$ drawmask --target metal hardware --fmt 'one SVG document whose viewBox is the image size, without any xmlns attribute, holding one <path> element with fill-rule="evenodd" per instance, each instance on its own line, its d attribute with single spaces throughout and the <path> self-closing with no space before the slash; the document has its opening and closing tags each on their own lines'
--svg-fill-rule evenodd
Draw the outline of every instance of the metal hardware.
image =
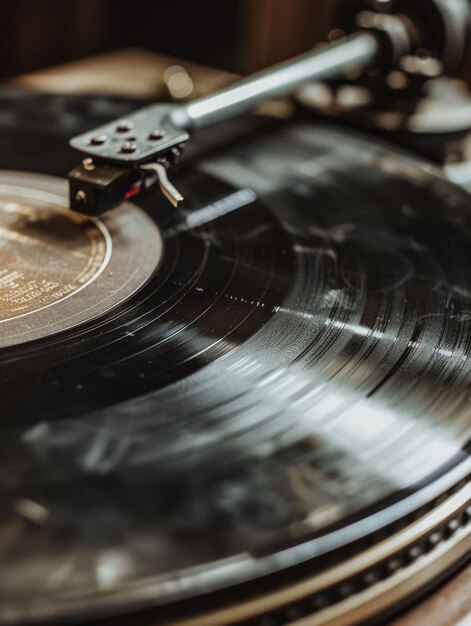
<svg viewBox="0 0 471 626">
<path fill-rule="evenodd" d="M 190 132 L 248 112 L 268 98 L 287 95 L 307 81 L 340 75 L 353 67 L 362 67 L 373 62 L 379 52 L 379 41 L 371 32 L 352 35 L 347 41 L 326 49 L 311 51 L 292 60 L 261 72 L 213 95 L 182 105 L 150 105 L 118 122 L 114 121 L 90 132 L 74 138 L 70 142 L 73 147 L 87 155 L 97 163 L 130 167 L 136 170 L 152 171 L 163 193 L 175 207 L 184 199 L 167 178 L 166 169 L 176 161 L 189 137 Z M 91 203 L 101 199 L 106 200 L 107 211 L 110 207 L 110 197 L 117 198 L 116 194 L 88 193 L 86 202 L 78 203 L 73 193 L 74 209 L 94 214 L 101 214 L 104 206 L 91 207 Z M 97 137 L 115 137 L 132 129 L 133 139 L 117 145 L 114 140 L 96 142 Z M 74 185 L 80 172 L 76 167 L 69 176 Z M 96 187 L 96 178 L 92 185 Z"/>
<path fill-rule="evenodd" d="M 166 168 L 162 163 L 149 163 L 141 166 L 139 169 L 152 172 L 156 174 L 160 189 L 164 195 L 174 207 L 178 207 L 183 202 L 184 198 L 171 182 L 168 180 Z"/>
<path fill-rule="evenodd" d="M 98 135 L 100 136 L 96 136 L 92 137 L 90 141 L 91 145 L 103 145 L 107 140 L 107 136 L 105 135 Z"/>
<path fill-rule="evenodd" d="M 137 144 L 131 141 L 128 141 L 121 146 L 120 151 L 121 152 L 125 154 L 130 154 L 134 153 L 137 149 Z"/>
<path fill-rule="evenodd" d="M 269 98 L 288 95 L 309 81 L 339 78 L 352 71 L 365 74 L 372 69 L 386 76 L 393 70 L 402 67 L 401 63 L 412 63 L 422 72 L 440 71 L 441 63 L 459 57 L 461 53 L 470 11 L 468 0 L 358 0 L 344 0 L 344 14 L 349 24 L 360 30 L 332 45 L 309 52 L 244 79 L 214 94 L 180 105 L 150 105 L 132 114 L 125 120 L 116 121 L 72 139 L 71 146 L 102 164 L 113 164 L 138 170 L 143 164 L 150 164 L 164 194 L 174 204 L 181 202 L 181 196 L 168 180 L 165 170 L 175 162 L 192 132 L 246 113 Z M 422 3 L 429 4 L 438 23 L 447 26 L 444 30 L 447 45 L 440 45 L 431 34 L 434 23 L 424 17 L 419 24 L 419 16 L 426 12 L 417 10 Z M 432 58 L 436 65 L 414 62 L 415 54 L 428 43 L 426 48 L 437 53 Z M 118 145 L 119 134 L 131 131 L 133 136 Z M 111 208 L 110 197 L 117 198 L 115 193 L 107 196 L 106 207 Z M 99 214 L 104 210 L 102 206 L 93 209 Z M 362 27 L 362 20 L 368 23 Z M 74 169 L 73 180 L 77 173 Z"/>
<path fill-rule="evenodd" d="M 116 131 L 120 133 L 128 132 L 128 131 L 132 130 L 133 126 L 134 125 L 130 122 L 126 120 L 119 121 L 116 127 Z"/>
</svg>

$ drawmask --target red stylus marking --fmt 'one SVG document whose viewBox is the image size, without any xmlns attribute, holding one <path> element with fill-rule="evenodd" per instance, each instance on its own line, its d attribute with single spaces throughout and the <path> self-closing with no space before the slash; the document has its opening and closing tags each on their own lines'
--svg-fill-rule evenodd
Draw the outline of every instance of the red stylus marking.
<svg viewBox="0 0 471 626">
<path fill-rule="evenodd" d="M 138 194 L 141 190 L 141 186 L 140 184 L 136 184 L 131 187 L 124 195 L 124 199 L 126 200 Z"/>
</svg>

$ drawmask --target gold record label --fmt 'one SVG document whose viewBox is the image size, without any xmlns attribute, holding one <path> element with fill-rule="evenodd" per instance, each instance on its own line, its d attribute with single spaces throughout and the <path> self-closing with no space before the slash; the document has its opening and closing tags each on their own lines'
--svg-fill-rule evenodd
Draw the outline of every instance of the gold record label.
<svg viewBox="0 0 471 626">
<path fill-rule="evenodd" d="M 0 198 L 0 322 L 48 307 L 84 288 L 101 274 L 109 261 L 111 242 L 109 235 L 99 222 L 95 223 L 81 216 L 71 213 L 59 212 L 45 206 L 37 206 L 33 199 L 26 204 L 21 198 L 13 196 Z"/>
<path fill-rule="evenodd" d="M 99 219 L 79 215 L 69 211 L 67 181 L 37 174 L 0 171 L 0 348 L 48 336 L 74 327 L 104 314 L 131 296 L 152 276 L 160 261 L 163 247 L 161 235 L 153 220 L 135 206 L 127 203 Z"/>
</svg>

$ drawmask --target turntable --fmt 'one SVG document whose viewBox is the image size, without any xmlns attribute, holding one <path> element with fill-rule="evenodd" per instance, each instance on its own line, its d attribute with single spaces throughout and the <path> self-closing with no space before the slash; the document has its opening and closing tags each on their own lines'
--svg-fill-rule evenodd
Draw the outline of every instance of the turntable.
<svg viewBox="0 0 471 626">
<path fill-rule="evenodd" d="M 379 136 L 299 110 L 289 121 L 246 113 L 268 97 L 284 95 L 311 80 L 339 78 L 354 68 L 371 90 L 406 57 L 428 57 L 451 72 L 463 55 L 470 7 L 467 2 L 400 2 L 390 3 L 344 2 L 344 36 L 336 43 L 187 104 L 138 107 L 135 102 L 44 96 L 0 95 L 0 344 L 1 434 L 0 445 L 0 624 L 180 625 L 342 625 L 384 623 L 467 562 L 471 548 L 471 367 L 471 201 L 467 190 L 448 181 L 437 164 Z"/>
</svg>

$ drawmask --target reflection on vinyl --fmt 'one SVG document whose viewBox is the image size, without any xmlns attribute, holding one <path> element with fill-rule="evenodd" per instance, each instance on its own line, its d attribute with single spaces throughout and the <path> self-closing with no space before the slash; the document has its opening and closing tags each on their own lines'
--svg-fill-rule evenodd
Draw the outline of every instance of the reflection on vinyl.
<svg viewBox="0 0 471 626">
<path fill-rule="evenodd" d="M 142 202 L 152 221 L 139 209 L 125 206 L 110 227 L 113 248 L 126 275 L 112 281 L 114 290 L 131 280 L 124 297 L 99 298 L 108 291 L 106 271 L 67 301 L 95 307 L 94 312 L 17 342 L 7 341 L 0 352 L 2 410 L 0 445 L 0 623 L 102 616 L 163 605 L 169 617 L 174 604 L 218 594 L 252 580 L 251 593 L 262 594 L 261 577 L 281 586 L 281 571 L 291 567 L 293 580 L 305 575 L 310 562 L 316 571 L 326 567 L 325 555 L 383 529 L 389 529 L 426 500 L 462 481 L 470 470 L 466 447 L 470 439 L 471 211 L 468 196 L 417 162 L 347 133 L 310 125 L 288 125 L 251 132 L 250 140 L 228 141 L 230 148 L 200 144 L 198 158 L 181 169 L 177 180 L 188 201 L 181 211 L 169 208 L 152 194 Z M 2 226 L 0 259 L 12 249 Z M 77 274 L 91 260 L 79 257 L 72 267 Z M 0 194 L 1 225 L 9 208 Z M 55 260 L 45 278 L 57 281 Z M 141 255 L 144 272 L 134 276 Z M 14 249 L 32 243 L 17 238 Z M 87 234 L 100 236 L 94 224 Z"/>
</svg>

